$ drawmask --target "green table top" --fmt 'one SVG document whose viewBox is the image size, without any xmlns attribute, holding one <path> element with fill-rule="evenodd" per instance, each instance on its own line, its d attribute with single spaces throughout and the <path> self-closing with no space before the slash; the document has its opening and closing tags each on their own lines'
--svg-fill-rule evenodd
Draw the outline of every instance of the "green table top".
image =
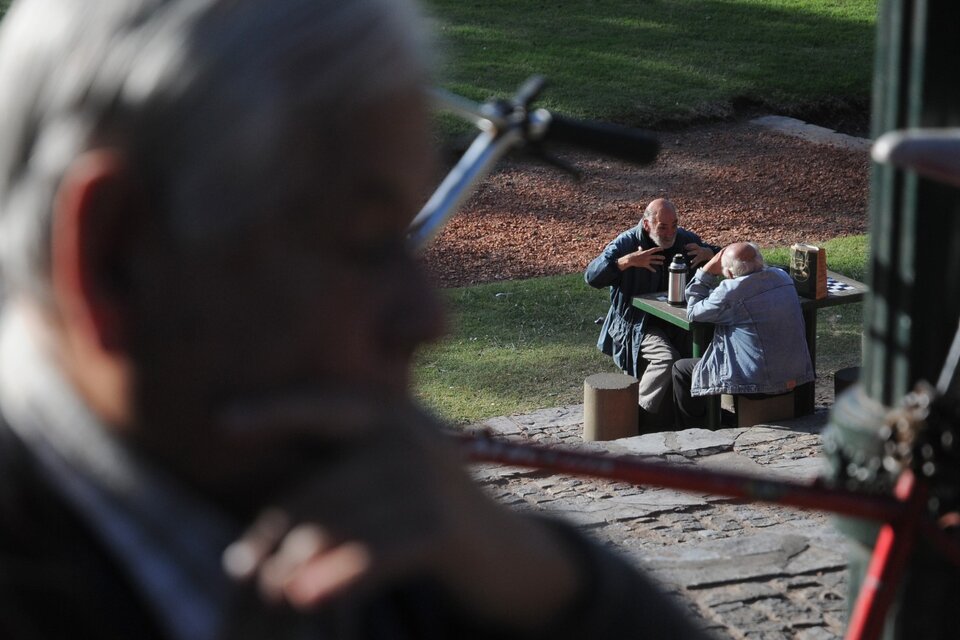
<svg viewBox="0 0 960 640">
<path fill-rule="evenodd" d="M 815 299 L 800 297 L 801 307 L 804 312 L 811 312 L 821 308 L 863 301 L 868 287 L 863 283 L 834 272 L 828 270 L 828 294 L 825 298 Z M 700 323 L 691 323 L 686 317 L 686 306 L 677 306 L 669 304 L 666 297 L 666 292 L 657 292 L 634 297 L 633 303 L 635 307 L 687 330 Z"/>
</svg>

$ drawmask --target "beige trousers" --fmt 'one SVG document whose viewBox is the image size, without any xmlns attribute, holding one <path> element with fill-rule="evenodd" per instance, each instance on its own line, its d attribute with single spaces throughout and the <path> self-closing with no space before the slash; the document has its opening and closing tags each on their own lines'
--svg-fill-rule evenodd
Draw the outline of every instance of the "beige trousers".
<svg viewBox="0 0 960 640">
<path fill-rule="evenodd" d="M 672 400 L 672 364 L 683 356 L 674 343 L 685 336 L 675 335 L 682 329 L 671 327 L 666 327 L 651 322 L 644 325 L 644 333 L 640 348 L 641 357 L 647 362 L 639 382 L 639 405 L 646 411 L 657 414 L 665 397 Z"/>
</svg>

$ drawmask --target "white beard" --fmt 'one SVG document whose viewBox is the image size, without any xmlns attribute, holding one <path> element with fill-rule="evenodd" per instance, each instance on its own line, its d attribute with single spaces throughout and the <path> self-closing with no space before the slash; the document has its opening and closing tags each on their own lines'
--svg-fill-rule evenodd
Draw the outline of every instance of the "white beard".
<svg viewBox="0 0 960 640">
<path fill-rule="evenodd" d="M 664 248 L 668 248 L 672 247 L 676 240 L 676 234 L 670 239 L 669 243 L 665 244 L 663 238 L 652 232 L 648 232 L 648 235 L 655 244 L 660 247 Z"/>
</svg>

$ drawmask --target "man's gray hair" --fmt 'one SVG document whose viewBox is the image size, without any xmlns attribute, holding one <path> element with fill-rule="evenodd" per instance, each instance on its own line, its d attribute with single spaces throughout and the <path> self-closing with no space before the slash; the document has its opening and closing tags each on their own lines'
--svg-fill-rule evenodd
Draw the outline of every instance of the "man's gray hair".
<svg viewBox="0 0 960 640">
<path fill-rule="evenodd" d="M 765 267 L 765 263 L 759 247 L 754 242 L 747 242 L 746 244 L 753 248 L 755 252 L 753 259 L 749 260 L 742 260 L 729 251 L 725 251 L 721 257 L 721 266 L 730 273 L 733 277 L 741 277 L 761 270 Z"/>
<path fill-rule="evenodd" d="M 358 107 L 396 91 L 426 84 L 425 46 L 411 0 L 17 0 L 0 26 L 0 263 L 8 286 L 48 301 L 52 205 L 58 185 L 71 162 L 86 150 L 98 147 L 116 148 L 134 167 L 153 211 L 178 242 L 198 241 L 252 223 L 258 212 L 276 210 L 295 196 L 309 204 L 308 189 L 321 193 L 335 178 L 324 173 L 337 169 L 337 157 L 328 157 L 327 166 L 309 166 L 306 150 L 339 149 L 349 145 L 348 118 Z"/>
</svg>

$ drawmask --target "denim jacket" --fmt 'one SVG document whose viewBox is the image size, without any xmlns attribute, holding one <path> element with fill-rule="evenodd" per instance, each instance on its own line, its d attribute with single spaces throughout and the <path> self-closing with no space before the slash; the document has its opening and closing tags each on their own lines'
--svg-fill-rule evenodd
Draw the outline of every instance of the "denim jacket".
<svg viewBox="0 0 960 640">
<path fill-rule="evenodd" d="M 768 267 L 762 270 L 742 277 L 722 280 L 699 269 L 686 288 L 688 320 L 715 324 L 713 340 L 693 370 L 691 392 L 695 396 L 725 393 L 735 394 L 752 393 L 774 394 L 786 392 L 815 378 L 806 340 L 803 317 L 793 281 L 781 268 Z"/>
<path fill-rule="evenodd" d="M 684 254 L 684 247 L 691 242 L 709 248 L 715 253 L 721 248 L 703 242 L 698 235 L 683 228 L 678 229 L 674 245 L 663 250 L 664 262 L 652 271 L 640 268 L 631 268 L 621 272 L 616 263 L 619 258 L 640 249 L 649 249 L 657 246 L 640 224 L 618 235 L 587 267 L 584 275 L 586 283 L 595 288 L 610 287 L 610 306 L 598 339 L 597 347 L 605 354 L 611 356 L 618 367 L 629 374 L 639 378 L 646 364 L 640 356 L 640 344 L 643 336 L 646 314 L 632 305 L 633 296 L 666 290 L 667 266 L 676 253 Z"/>
</svg>

